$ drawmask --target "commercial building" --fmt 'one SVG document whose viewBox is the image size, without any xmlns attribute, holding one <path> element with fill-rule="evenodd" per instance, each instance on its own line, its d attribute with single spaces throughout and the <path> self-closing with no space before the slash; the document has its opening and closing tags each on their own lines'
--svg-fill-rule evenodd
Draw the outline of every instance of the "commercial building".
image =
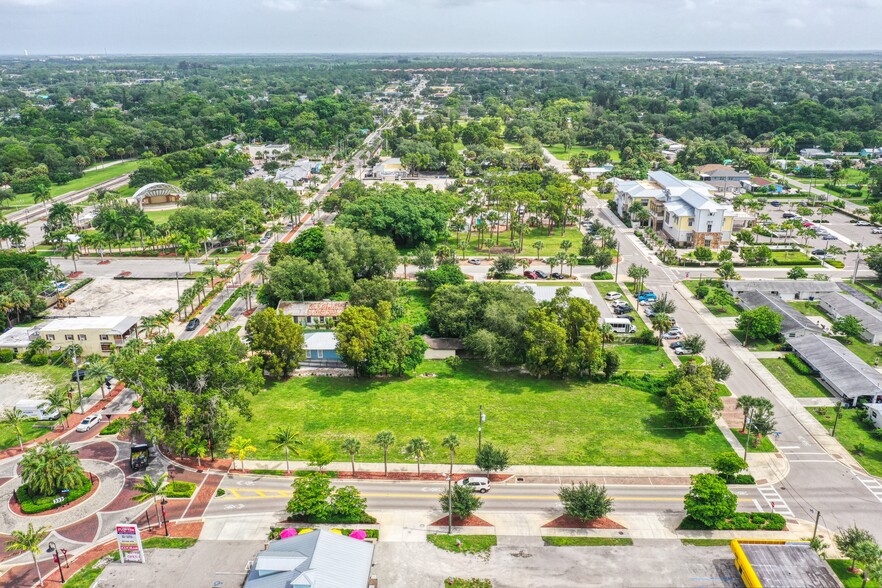
<svg viewBox="0 0 882 588">
<path fill-rule="evenodd" d="M 714 199 L 715 188 L 704 182 L 681 180 L 665 171 L 654 171 L 649 173 L 648 180 L 612 180 L 616 189 L 615 203 L 617 212 L 622 219 L 630 216 L 630 210 L 638 202 L 650 213 L 650 226 L 675 245 L 687 247 L 703 246 L 718 249 L 729 244 L 733 232 L 752 225 L 752 217 L 736 214 L 731 205 L 718 203 Z M 740 219 L 736 227 L 736 217 Z"/>
<path fill-rule="evenodd" d="M 271 542 L 264 551 L 258 553 L 244 583 L 244 588 L 367 588 L 371 582 L 371 571 L 374 548 L 373 543 L 339 535 L 327 530 L 317 530 L 292 537 Z"/>
<path fill-rule="evenodd" d="M 809 300 L 818 299 L 821 295 L 840 291 L 837 284 L 829 281 L 799 280 L 730 280 L 724 282 L 725 288 L 734 295 L 740 297 L 746 292 L 757 291 L 776 296 L 784 300 Z"/>
<path fill-rule="evenodd" d="M 863 326 L 862 339 L 873 344 L 882 343 L 882 314 L 877 310 L 853 297 L 840 293 L 831 293 L 820 296 L 820 307 L 835 319 L 847 316 L 852 316 L 860 320 Z"/>
<path fill-rule="evenodd" d="M 841 588 L 841 584 L 836 575 L 826 562 L 811 547 L 808 541 L 744 540 L 734 540 L 729 544 L 735 558 L 735 566 L 747 588 L 803 588 L 811 586 L 813 588 Z"/>
<path fill-rule="evenodd" d="M 306 327 L 321 327 L 334 326 L 342 313 L 348 306 L 348 302 L 324 300 L 325 301 L 312 301 L 300 302 L 280 301 L 277 307 L 278 311 L 292 317 L 299 324 Z"/>
<path fill-rule="evenodd" d="M 811 333 L 818 333 L 823 330 L 819 325 L 792 307 L 777 296 L 758 291 L 749 291 L 741 294 L 739 298 L 739 305 L 748 310 L 752 310 L 759 307 L 764 306 L 769 308 L 781 316 L 781 323 L 780 332 L 786 338 L 796 337 Z"/>
<path fill-rule="evenodd" d="M 808 334 L 801 337 L 797 337 L 788 340 L 795 353 L 817 373 L 820 382 L 843 400 L 846 405 L 853 406 L 860 400 L 873 403 L 882 401 L 882 373 L 870 366 L 838 341 L 832 338 L 817 334 Z"/>
<path fill-rule="evenodd" d="M 114 348 L 123 346 L 130 338 L 137 336 L 137 327 L 140 317 L 126 316 L 98 316 L 96 317 L 68 317 L 52 319 L 40 328 L 39 336 L 52 344 L 52 350 L 63 349 L 72 344 L 77 344 L 81 346 L 84 356 L 94 353 L 109 354 Z"/>
<path fill-rule="evenodd" d="M 742 182 L 750 180 L 751 176 L 748 172 L 738 171 L 728 165 L 712 164 L 695 167 L 695 171 L 699 176 L 700 180 L 713 186 L 723 193 L 733 192 L 737 189 L 742 187 Z"/>
<path fill-rule="evenodd" d="M 536 302 L 547 302 L 551 301 L 560 289 L 567 286 L 570 290 L 569 296 L 572 298 L 579 298 L 591 301 L 591 297 L 582 285 L 573 287 L 569 286 L 540 285 L 529 283 L 519 283 L 515 286 L 532 292 Z"/>
<path fill-rule="evenodd" d="M 398 179 L 406 175 L 406 170 L 400 158 L 385 158 L 374 166 L 372 169 L 372 177 L 379 179 Z"/>
<path fill-rule="evenodd" d="M 306 159 L 298 159 L 291 166 L 277 170 L 273 180 L 275 182 L 284 184 L 287 188 L 294 188 L 309 180 L 313 174 L 317 172 L 319 164 Z"/>
</svg>

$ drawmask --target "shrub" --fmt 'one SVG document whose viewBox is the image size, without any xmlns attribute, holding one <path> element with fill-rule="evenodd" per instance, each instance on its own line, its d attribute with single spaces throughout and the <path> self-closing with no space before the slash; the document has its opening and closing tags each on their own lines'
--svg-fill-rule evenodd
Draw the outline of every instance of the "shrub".
<svg viewBox="0 0 882 588">
<path fill-rule="evenodd" d="M 578 485 L 563 486 L 559 489 L 558 496 L 567 514 L 575 518 L 583 520 L 593 520 L 606 516 L 613 508 L 613 499 L 607 496 L 605 486 L 600 486 L 594 483 L 579 482 Z"/>
<path fill-rule="evenodd" d="M 592 280 L 613 280 L 613 275 L 609 272 L 603 271 L 601 272 L 596 272 L 590 275 Z"/>
<path fill-rule="evenodd" d="M 799 374 L 809 376 L 813 374 L 813 370 L 801 359 L 793 353 L 789 353 L 784 356 L 784 360 Z"/>
<path fill-rule="evenodd" d="M 49 354 L 49 361 L 54 365 L 70 365 L 70 362 L 65 360 L 63 351 L 54 351 Z"/>
<path fill-rule="evenodd" d="M 23 513 L 28 514 L 34 514 L 44 512 L 59 507 L 76 500 L 85 495 L 92 489 L 93 483 L 87 475 L 82 475 L 82 480 L 80 484 L 74 488 L 70 488 L 70 492 L 64 496 L 65 500 L 59 504 L 55 504 L 54 501 L 57 497 L 55 494 L 44 496 L 36 494 L 32 494 L 25 483 L 15 491 L 15 496 L 21 507 Z"/>
<path fill-rule="evenodd" d="M 118 433 L 124 427 L 128 420 L 127 416 L 126 418 L 119 418 L 113 421 L 105 427 L 100 431 L 99 435 L 114 435 Z"/>
<path fill-rule="evenodd" d="M 15 355 L 12 349 L 0 349 L 0 363 L 9 363 L 14 360 Z"/>
<path fill-rule="evenodd" d="M 633 343 L 648 345 L 655 345 L 657 341 L 657 336 L 651 331 L 647 329 L 641 329 L 637 334 L 632 337 Z"/>
<path fill-rule="evenodd" d="M 49 362 L 49 356 L 42 354 L 34 354 L 29 361 L 30 365 L 39 367 L 47 365 Z"/>
<path fill-rule="evenodd" d="M 179 481 L 175 481 L 168 484 L 164 493 L 167 498 L 190 498 L 196 490 L 196 484 L 191 482 Z"/>
<path fill-rule="evenodd" d="M 696 288 L 695 294 L 697 298 L 701 300 L 705 298 L 708 294 L 710 292 L 710 288 L 706 285 L 702 284 Z"/>
</svg>

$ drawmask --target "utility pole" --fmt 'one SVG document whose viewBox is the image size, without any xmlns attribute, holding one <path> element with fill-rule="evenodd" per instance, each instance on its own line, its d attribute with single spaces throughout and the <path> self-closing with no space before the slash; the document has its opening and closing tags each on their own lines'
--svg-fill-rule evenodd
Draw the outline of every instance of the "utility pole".
<svg viewBox="0 0 882 588">
<path fill-rule="evenodd" d="M 861 260 L 861 243 L 858 243 L 858 253 L 856 257 L 855 267 L 854 268 L 851 282 L 853 283 L 855 282 L 858 270 Z"/>
<path fill-rule="evenodd" d="M 482 440 L 482 425 L 485 420 L 485 416 L 483 412 L 483 408 L 481 404 L 479 407 L 479 414 L 478 437 L 478 449 L 480 452 Z"/>
<path fill-rule="evenodd" d="M 836 414 L 833 427 L 831 432 L 831 436 L 835 438 L 836 429 L 841 412 L 842 402 L 838 401 L 837 403 Z"/>
<path fill-rule="evenodd" d="M 748 450 L 750 442 L 751 430 L 752 424 L 751 419 L 753 412 L 752 409 L 748 412 L 747 425 L 747 436 L 744 449 L 744 454 L 743 459 L 746 463 Z"/>
<path fill-rule="evenodd" d="M 76 353 L 73 353 L 73 361 L 76 378 L 79 403 L 80 414 L 84 414 L 83 403 L 81 385 L 81 377 L 78 364 Z"/>
<path fill-rule="evenodd" d="M 816 540 L 819 521 L 820 515 L 820 511 L 817 511 L 814 526 L 812 541 L 813 542 Z"/>
</svg>

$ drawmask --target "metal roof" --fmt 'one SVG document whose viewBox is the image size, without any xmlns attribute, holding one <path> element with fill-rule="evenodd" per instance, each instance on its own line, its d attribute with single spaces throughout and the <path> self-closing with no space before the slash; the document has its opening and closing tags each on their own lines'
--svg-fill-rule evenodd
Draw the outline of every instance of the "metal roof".
<svg viewBox="0 0 882 588">
<path fill-rule="evenodd" d="M 144 185 L 133 194 L 132 198 L 136 201 L 140 202 L 144 198 L 154 196 L 177 195 L 179 196 L 184 194 L 183 190 L 175 185 L 162 182 L 155 182 Z"/>
<path fill-rule="evenodd" d="M 327 350 L 336 349 L 337 341 L 335 334 L 333 332 L 325 331 L 320 331 L 318 332 L 310 332 L 304 334 L 304 349 L 309 350 Z"/>
<path fill-rule="evenodd" d="M 781 326 L 781 332 L 785 333 L 803 330 L 809 330 L 817 332 L 822 330 L 816 323 L 792 307 L 780 298 L 776 296 L 767 294 L 759 291 L 750 291 L 743 293 L 740 297 L 741 305 L 751 310 L 759 307 L 764 306 L 769 308 L 782 317 Z"/>
<path fill-rule="evenodd" d="M 808 586 L 815 588 L 838 588 L 842 586 L 829 566 L 813 551 L 808 543 L 800 542 L 777 544 L 768 544 L 741 542 L 738 543 L 763 586 L 779 588 L 802 588 Z"/>
<path fill-rule="evenodd" d="M 367 588 L 370 577 L 373 554 L 373 544 L 336 534 L 326 530 L 319 530 L 272 542 L 266 550 L 257 554 L 253 568 L 245 581 L 244 588 L 287 588 L 291 586 L 315 588 Z M 286 562 L 295 567 L 281 570 Z"/>
<path fill-rule="evenodd" d="M 769 293 L 819 293 L 834 292 L 838 290 L 838 286 L 835 282 L 827 281 L 805 280 L 729 280 L 725 282 L 725 286 L 732 292 L 736 292 L 759 291 Z"/>
<path fill-rule="evenodd" d="M 53 319 L 41 327 L 41 332 L 50 333 L 60 331 L 102 330 L 112 334 L 123 334 L 137 324 L 140 318 L 131 316 L 89 316 L 87 317 L 62 317 Z"/>
<path fill-rule="evenodd" d="M 853 399 L 863 396 L 873 396 L 882 394 L 882 374 L 870 366 L 835 339 L 817 334 L 810 334 L 787 340 L 793 349 L 832 386 L 843 396 Z"/>
<path fill-rule="evenodd" d="M 882 313 L 853 297 L 837 293 L 830 293 L 820 297 L 821 302 L 828 306 L 835 312 L 836 318 L 849 315 L 853 316 L 861 321 L 864 330 L 874 335 L 882 332 Z"/>
</svg>

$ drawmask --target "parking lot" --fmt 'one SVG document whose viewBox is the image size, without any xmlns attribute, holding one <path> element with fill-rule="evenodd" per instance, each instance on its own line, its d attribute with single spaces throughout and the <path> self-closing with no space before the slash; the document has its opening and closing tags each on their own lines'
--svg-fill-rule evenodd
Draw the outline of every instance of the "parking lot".
<svg viewBox="0 0 882 588">
<path fill-rule="evenodd" d="M 816 227 L 825 229 L 834 239 L 826 240 L 822 238 L 811 239 L 807 242 L 810 251 L 817 249 L 827 249 L 833 245 L 847 251 L 858 244 L 865 246 L 882 243 L 882 234 L 872 234 L 873 226 L 857 226 L 852 218 L 837 212 L 825 217 L 826 223 L 814 223 Z M 763 212 L 769 215 L 773 223 L 778 224 L 785 222 L 784 213 L 795 213 L 796 201 L 792 207 L 790 202 L 783 201 L 780 207 L 767 206 Z M 845 261 L 848 268 L 854 261 L 856 254 L 852 253 L 844 256 L 836 256 L 836 259 Z M 805 218 L 806 222 L 812 222 L 820 219 L 820 215 L 814 214 Z M 803 241 L 794 233 L 793 240 L 801 245 Z"/>
</svg>

